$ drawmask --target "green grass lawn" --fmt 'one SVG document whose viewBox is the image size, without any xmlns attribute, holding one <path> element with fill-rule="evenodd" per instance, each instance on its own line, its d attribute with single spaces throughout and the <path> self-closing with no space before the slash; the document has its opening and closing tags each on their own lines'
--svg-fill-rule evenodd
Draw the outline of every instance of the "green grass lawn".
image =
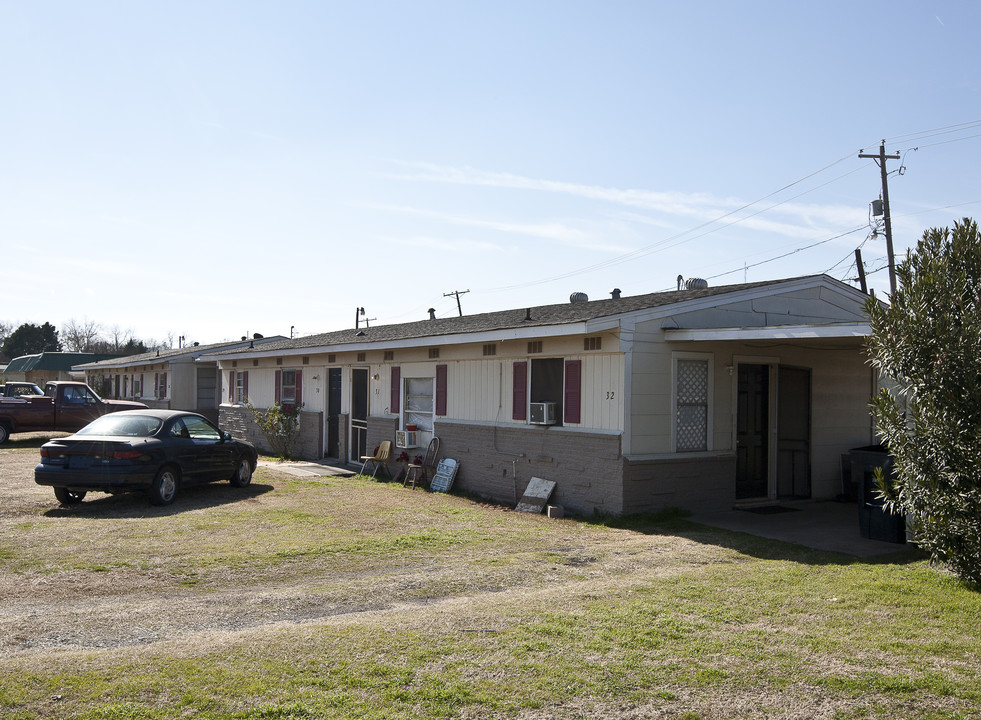
<svg viewBox="0 0 981 720">
<path fill-rule="evenodd" d="M 24 501 L 2 517 L 0 548 L 4 632 L 13 634 L 0 655 L 0 715 L 11 720 L 52 717 L 89 719 L 172 718 L 267 719 L 320 718 L 981 718 L 981 595 L 906 551 L 884 561 L 869 562 L 696 525 L 676 516 L 599 521 L 523 515 L 462 498 L 361 479 L 299 479 L 261 468 L 248 492 L 220 485 L 189 492 L 170 509 L 149 508 L 140 496 L 105 497 L 60 510 L 26 483 L 12 488 Z"/>
</svg>

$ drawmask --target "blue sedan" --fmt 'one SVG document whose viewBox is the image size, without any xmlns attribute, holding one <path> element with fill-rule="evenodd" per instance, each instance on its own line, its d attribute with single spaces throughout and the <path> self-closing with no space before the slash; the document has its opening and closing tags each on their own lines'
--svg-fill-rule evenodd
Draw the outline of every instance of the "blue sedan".
<svg viewBox="0 0 981 720">
<path fill-rule="evenodd" d="M 144 491 L 153 505 L 167 505 L 173 502 L 180 488 L 190 485 L 228 479 L 234 487 L 248 487 L 257 463 L 257 450 L 249 443 L 234 439 L 203 416 L 190 412 L 148 409 L 118 412 L 100 417 L 72 435 L 45 443 L 40 449 L 41 461 L 35 468 L 35 482 L 40 485 L 51 486 L 58 501 L 64 505 L 78 504 L 90 490 L 109 493 Z"/>
</svg>

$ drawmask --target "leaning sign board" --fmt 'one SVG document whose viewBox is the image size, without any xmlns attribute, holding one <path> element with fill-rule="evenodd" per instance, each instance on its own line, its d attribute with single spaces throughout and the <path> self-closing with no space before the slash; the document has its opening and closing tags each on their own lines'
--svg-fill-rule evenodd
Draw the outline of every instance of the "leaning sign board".
<svg viewBox="0 0 981 720">
<path fill-rule="evenodd" d="M 445 458 L 438 464 L 436 472 L 430 484 L 430 490 L 434 492 L 449 492 L 459 467 L 459 462 L 453 459 Z"/>
<path fill-rule="evenodd" d="M 556 482 L 533 477 L 528 485 L 522 498 L 514 510 L 519 512 L 540 513 L 542 512 L 556 485 Z"/>
</svg>

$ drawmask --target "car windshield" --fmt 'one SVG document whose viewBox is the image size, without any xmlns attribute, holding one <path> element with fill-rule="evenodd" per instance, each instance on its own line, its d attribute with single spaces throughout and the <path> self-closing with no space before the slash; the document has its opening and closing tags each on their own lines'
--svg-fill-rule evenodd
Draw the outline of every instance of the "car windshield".
<svg viewBox="0 0 981 720">
<path fill-rule="evenodd" d="M 97 419 L 77 432 L 80 435 L 124 436 L 135 437 L 144 437 L 154 435 L 163 422 L 157 417 L 145 415 L 122 416 L 110 413 Z"/>
</svg>

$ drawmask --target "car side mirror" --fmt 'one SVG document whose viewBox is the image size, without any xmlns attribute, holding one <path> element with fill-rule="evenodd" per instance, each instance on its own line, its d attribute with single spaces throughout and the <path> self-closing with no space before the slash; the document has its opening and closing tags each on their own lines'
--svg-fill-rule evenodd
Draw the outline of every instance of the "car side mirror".
<svg viewBox="0 0 981 720">
<path fill-rule="evenodd" d="M 232 437 L 230 433 L 226 431 L 223 431 L 221 436 L 223 442 L 231 442 L 233 438 Z"/>
</svg>

